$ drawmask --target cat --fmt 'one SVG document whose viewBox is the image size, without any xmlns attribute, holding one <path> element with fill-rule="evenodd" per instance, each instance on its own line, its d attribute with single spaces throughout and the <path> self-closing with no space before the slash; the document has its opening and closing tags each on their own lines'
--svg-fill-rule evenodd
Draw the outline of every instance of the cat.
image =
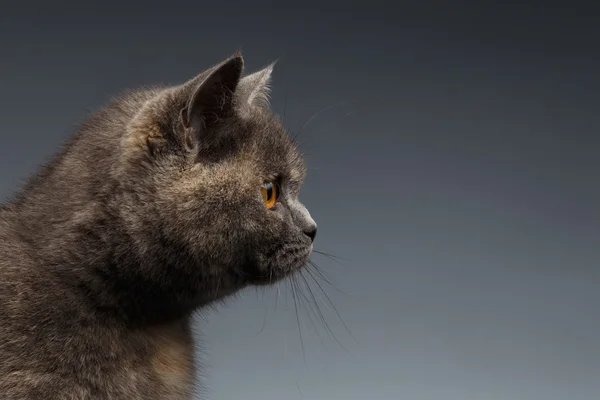
<svg viewBox="0 0 600 400">
<path fill-rule="evenodd" d="M 197 395 L 195 351 L 190 322 L 194 313 L 247 287 L 273 284 L 303 268 L 311 256 L 317 225 L 298 197 L 306 172 L 303 156 L 281 122 L 270 110 L 269 97 L 273 64 L 245 76 L 242 52 L 237 52 L 181 85 L 145 88 L 124 93 L 90 116 L 49 162 L 42 166 L 0 209 L 0 399 L 36 399 L 187 400 Z"/>
</svg>

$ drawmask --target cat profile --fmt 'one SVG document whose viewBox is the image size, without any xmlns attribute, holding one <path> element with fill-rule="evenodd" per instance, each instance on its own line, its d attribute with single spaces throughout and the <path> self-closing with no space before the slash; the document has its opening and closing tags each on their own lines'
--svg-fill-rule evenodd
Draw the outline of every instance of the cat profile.
<svg viewBox="0 0 600 400">
<path fill-rule="evenodd" d="M 0 399 L 23 399 L 128 399 L 184 400 L 194 397 L 196 368 L 190 322 L 194 312 L 251 285 L 269 285 L 301 269 L 310 258 L 317 225 L 297 197 L 306 172 L 301 153 L 270 109 L 268 98 L 273 65 L 244 76 L 242 53 L 237 53 L 178 86 L 145 88 L 125 93 L 94 113 L 49 161 L 0 209 Z"/>
</svg>

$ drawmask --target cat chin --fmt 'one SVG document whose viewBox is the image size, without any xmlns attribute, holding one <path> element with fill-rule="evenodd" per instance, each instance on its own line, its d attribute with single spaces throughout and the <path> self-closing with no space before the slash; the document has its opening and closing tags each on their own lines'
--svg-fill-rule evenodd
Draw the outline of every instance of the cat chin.
<svg viewBox="0 0 600 400">
<path fill-rule="evenodd" d="M 251 279 L 250 284 L 257 286 L 268 286 L 276 283 L 286 278 L 291 276 L 295 273 L 306 267 L 313 251 L 313 245 L 311 244 L 309 248 L 306 249 L 306 253 L 302 257 L 298 257 L 296 261 L 286 266 L 271 266 L 268 273 L 262 274 Z"/>
</svg>

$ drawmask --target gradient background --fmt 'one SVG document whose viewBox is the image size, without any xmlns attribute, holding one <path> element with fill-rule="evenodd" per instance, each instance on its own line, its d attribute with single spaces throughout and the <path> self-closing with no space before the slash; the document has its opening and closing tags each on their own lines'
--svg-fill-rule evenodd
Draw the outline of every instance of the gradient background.
<svg viewBox="0 0 600 400">
<path fill-rule="evenodd" d="M 93 110 L 124 89 L 146 84 L 182 82 L 242 47 L 249 72 L 279 58 L 274 74 L 273 107 L 294 133 L 316 112 L 335 105 L 314 118 L 300 133 L 311 170 L 302 197 L 320 226 L 316 248 L 345 258 L 339 264 L 321 255 L 313 257 L 334 281 L 323 286 L 351 332 L 347 330 L 312 282 L 333 338 L 304 301 L 297 320 L 290 284 L 258 292 L 251 290 L 198 320 L 207 387 L 210 399 L 382 399 L 438 400 L 600 399 L 600 262 L 600 115 L 600 14 L 597 7 L 558 6 L 545 2 L 536 7 L 489 2 L 388 3 L 308 2 L 271 6 L 253 2 L 160 2 L 112 5 L 107 2 L 3 2 L 0 14 L 0 160 L 0 196 L 7 197 Z"/>
</svg>

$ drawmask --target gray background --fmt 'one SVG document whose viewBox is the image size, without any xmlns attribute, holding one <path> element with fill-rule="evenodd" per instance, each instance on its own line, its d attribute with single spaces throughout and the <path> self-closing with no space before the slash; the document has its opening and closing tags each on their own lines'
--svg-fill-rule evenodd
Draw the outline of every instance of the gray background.
<svg viewBox="0 0 600 400">
<path fill-rule="evenodd" d="M 303 300 L 297 320 L 290 284 L 262 291 L 251 290 L 198 320 L 208 394 L 211 399 L 478 399 L 600 399 L 600 271 L 600 201 L 599 168 L 600 46 L 597 7 L 543 3 L 544 7 L 476 2 L 364 3 L 328 2 L 270 5 L 171 1 L 113 5 L 105 1 L 3 3 L 0 15 L 0 161 L 0 195 L 6 197 L 71 133 L 87 114 L 124 89 L 146 84 L 181 82 L 242 47 L 250 71 L 279 58 L 274 75 L 273 107 L 294 133 L 315 113 L 333 105 L 312 120 L 300 133 L 311 170 L 301 196 L 320 225 L 316 248 L 345 258 L 338 263 L 317 254 L 314 258 L 334 281 L 323 286 L 347 325 L 349 333 L 314 283 L 310 283 L 334 338 Z"/>
</svg>

